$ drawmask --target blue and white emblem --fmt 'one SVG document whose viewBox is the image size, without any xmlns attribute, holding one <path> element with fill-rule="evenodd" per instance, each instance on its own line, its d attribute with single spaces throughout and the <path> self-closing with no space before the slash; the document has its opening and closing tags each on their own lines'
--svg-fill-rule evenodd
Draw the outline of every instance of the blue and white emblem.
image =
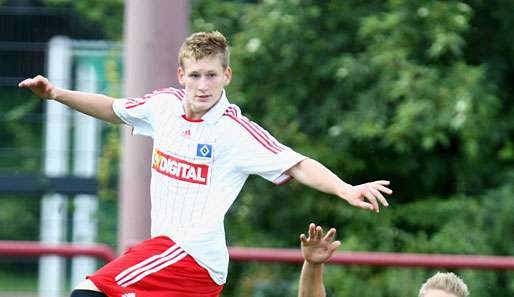
<svg viewBox="0 0 514 297">
<path fill-rule="evenodd" d="M 197 157 L 208 158 L 212 158 L 212 145 L 208 144 L 197 144 L 197 150 L 196 155 Z"/>
</svg>

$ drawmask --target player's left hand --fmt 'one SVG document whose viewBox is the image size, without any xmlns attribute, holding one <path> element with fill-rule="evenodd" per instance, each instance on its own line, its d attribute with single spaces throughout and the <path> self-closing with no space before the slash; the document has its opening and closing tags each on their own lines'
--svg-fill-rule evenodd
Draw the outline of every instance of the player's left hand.
<svg viewBox="0 0 514 297">
<path fill-rule="evenodd" d="M 348 191 L 343 195 L 343 199 L 345 199 L 349 204 L 354 206 L 379 212 L 379 203 L 386 207 L 389 205 L 386 199 L 384 198 L 383 193 L 388 195 L 392 194 L 392 190 L 387 187 L 391 182 L 384 180 L 380 180 L 378 181 L 370 182 L 350 187 Z"/>
</svg>

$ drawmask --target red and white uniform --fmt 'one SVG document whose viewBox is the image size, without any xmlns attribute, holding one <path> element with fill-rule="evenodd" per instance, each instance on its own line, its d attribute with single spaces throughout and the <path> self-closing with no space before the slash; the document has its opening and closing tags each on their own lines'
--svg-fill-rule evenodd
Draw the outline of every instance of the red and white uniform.
<svg viewBox="0 0 514 297">
<path fill-rule="evenodd" d="M 229 103 L 224 92 L 219 102 L 214 106 L 199 121 L 187 120 L 183 110 L 184 91 L 172 88 L 167 88 L 136 99 L 123 99 L 115 100 L 113 108 L 118 117 L 134 128 L 134 133 L 153 137 L 153 148 L 151 190 L 151 237 L 168 236 L 208 271 L 213 280 L 218 284 L 225 284 L 228 267 L 228 256 L 223 223 L 225 214 L 236 198 L 249 175 L 256 174 L 279 185 L 291 178 L 284 172 L 306 158 L 280 143 L 265 130 L 242 115 L 238 106 Z"/>
</svg>

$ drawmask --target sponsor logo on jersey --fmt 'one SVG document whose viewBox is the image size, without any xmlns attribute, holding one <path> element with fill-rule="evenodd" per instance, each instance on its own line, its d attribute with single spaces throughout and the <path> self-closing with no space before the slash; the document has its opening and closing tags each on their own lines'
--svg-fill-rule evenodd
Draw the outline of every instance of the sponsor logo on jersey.
<svg viewBox="0 0 514 297">
<path fill-rule="evenodd" d="M 191 183 L 201 184 L 205 185 L 207 183 L 209 171 L 209 164 L 196 164 L 164 153 L 155 148 L 153 156 L 152 168 L 158 172 L 171 178 Z"/>
<path fill-rule="evenodd" d="M 124 293 L 126 294 L 122 294 L 121 297 L 136 297 L 136 293 Z"/>
<path fill-rule="evenodd" d="M 197 151 L 196 155 L 197 157 L 208 158 L 212 158 L 212 145 L 208 144 L 197 144 Z"/>
</svg>

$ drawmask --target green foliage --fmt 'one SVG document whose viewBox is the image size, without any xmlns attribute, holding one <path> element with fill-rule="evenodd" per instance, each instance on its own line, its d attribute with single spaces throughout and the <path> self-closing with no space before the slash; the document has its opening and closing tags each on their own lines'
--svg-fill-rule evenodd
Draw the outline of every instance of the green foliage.
<svg viewBox="0 0 514 297">
<path fill-rule="evenodd" d="M 40 131 L 42 131 L 41 117 L 36 114 L 40 106 L 40 100 L 34 96 L 30 96 L 28 100 L 23 93 L 17 90 L 9 89 L 5 89 L 0 96 L 0 112 L 0 118 L 2 146 L 3 150 L 0 151 L 0 164 L 3 171 L 14 170 L 21 172 L 29 172 L 39 170 L 41 165 L 41 151 L 42 139 Z"/>
<path fill-rule="evenodd" d="M 123 32 L 123 24 L 124 0 L 82 0 L 78 1 L 68 0 L 44 0 L 45 3 L 50 6 L 67 7 L 72 7 L 88 20 L 99 24 L 109 39 L 114 40 L 120 40 Z"/>
<path fill-rule="evenodd" d="M 248 116 L 270 130 L 278 139 L 299 151 L 321 161 L 350 183 L 358 183 L 377 178 L 390 178 L 395 194 L 390 200 L 392 206 L 377 215 L 353 209 L 343 203 L 295 184 L 277 188 L 259 179 L 250 179 L 227 219 L 227 238 L 232 245 L 286 247 L 297 247 L 297 237 L 311 221 L 337 227 L 345 249 L 356 251 L 386 251 L 432 253 L 512 255 L 512 210 L 510 185 L 513 176 L 512 147 L 513 124 L 507 90 L 513 89 L 502 80 L 513 71 L 512 63 L 499 65 L 505 51 L 507 58 L 514 53 L 511 42 L 494 33 L 496 44 L 487 43 L 481 48 L 472 42 L 496 21 L 506 29 L 513 19 L 504 12 L 514 10 L 514 3 L 501 1 L 486 5 L 480 1 L 412 1 L 402 0 L 380 1 L 267 1 L 240 7 L 238 21 L 219 4 L 212 10 L 203 7 L 203 22 L 193 22 L 195 30 L 225 30 L 232 43 L 232 63 L 234 78 L 229 90 L 231 100 L 240 105 Z M 420 284 L 434 271 L 331 267 L 327 284 L 336 296 L 414 296 Z M 512 285 L 505 274 L 462 270 L 475 296 L 512 295 Z M 249 281 L 241 281 L 247 273 L 253 276 L 254 289 L 270 275 L 264 267 L 260 272 L 235 265 L 228 282 L 245 283 L 228 285 L 226 294 L 236 296 L 248 291 Z M 277 281 L 277 293 L 284 286 Z M 226 23 L 235 24 L 227 29 Z M 499 228 L 491 233 L 490 227 Z M 221 15 L 208 14 L 215 11 Z"/>
<path fill-rule="evenodd" d="M 40 204 L 38 200 L 32 197 L 12 196 L 2 196 L 0 199 L 0 224 L 3 228 L 0 228 L 0 239 L 15 240 L 39 240 L 39 228 L 37 228 L 39 221 L 38 209 Z M 14 200 L 17 203 L 13 203 Z"/>
</svg>

